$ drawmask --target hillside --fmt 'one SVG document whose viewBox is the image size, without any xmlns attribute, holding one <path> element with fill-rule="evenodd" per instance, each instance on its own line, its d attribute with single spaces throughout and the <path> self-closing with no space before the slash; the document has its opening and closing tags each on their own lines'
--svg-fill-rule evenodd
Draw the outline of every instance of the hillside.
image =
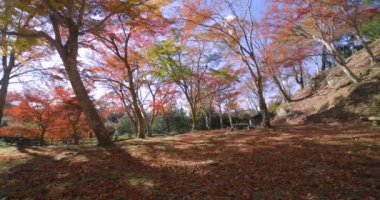
<svg viewBox="0 0 380 200">
<path fill-rule="evenodd" d="M 355 85 L 350 83 L 349 79 L 343 74 L 342 70 L 338 67 L 323 72 L 313 78 L 309 88 L 299 91 L 293 98 L 293 102 L 283 104 L 279 109 L 274 123 L 286 123 L 292 125 L 296 125 L 310 123 L 325 123 L 329 124 L 340 123 L 363 123 L 359 118 L 376 115 L 380 115 L 380 64 L 370 65 L 367 54 L 363 49 L 356 53 L 347 59 L 349 68 L 362 79 L 362 83 Z M 376 55 L 380 58 L 380 39 L 370 45 Z"/>
</svg>

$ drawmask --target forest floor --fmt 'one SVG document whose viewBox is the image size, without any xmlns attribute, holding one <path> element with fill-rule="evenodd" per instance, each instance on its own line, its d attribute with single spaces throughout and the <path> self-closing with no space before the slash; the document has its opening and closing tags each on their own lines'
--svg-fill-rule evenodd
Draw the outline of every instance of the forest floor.
<svg viewBox="0 0 380 200">
<path fill-rule="evenodd" d="M 134 140 L 118 142 L 114 147 L 105 149 L 92 146 L 60 147 L 40 147 L 18 148 L 14 147 L 0 148 L 0 199 L 174 199 L 380 199 L 380 131 L 361 127 L 313 125 L 295 127 L 281 126 L 267 130 L 258 129 L 251 131 L 228 132 L 224 130 L 204 131 L 173 136 L 156 137 L 145 140 Z"/>
</svg>

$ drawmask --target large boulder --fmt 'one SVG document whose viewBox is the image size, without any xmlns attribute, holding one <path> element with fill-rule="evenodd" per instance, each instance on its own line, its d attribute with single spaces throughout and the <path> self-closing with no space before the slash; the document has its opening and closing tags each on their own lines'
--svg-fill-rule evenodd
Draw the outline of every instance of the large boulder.
<svg viewBox="0 0 380 200">
<path fill-rule="evenodd" d="M 297 117 L 296 118 L 288 119 L 286 121 L 287 124 L 292 125 L 302 125 L 306 124 L 307 120 L 307 116 L 305 115 L 301 115 Z"/>
<path fill-rule="evenodd" d="M 290 111 L 284 108 L 279 108 L 277 112 L 277 116 L 281 118 L 284 117 L 288 116 L 289 112 Z"/>
<path fill-rule="evenodd" d="M 350 83 L 350 81 L 344 80 L 342 76 L 343 75 L 332 75 L 328 77 L 327 76 L 326 80 L 328 87 L 332 89 L 337 89 L 342 88 L 346 86 Z"/>
</svg>

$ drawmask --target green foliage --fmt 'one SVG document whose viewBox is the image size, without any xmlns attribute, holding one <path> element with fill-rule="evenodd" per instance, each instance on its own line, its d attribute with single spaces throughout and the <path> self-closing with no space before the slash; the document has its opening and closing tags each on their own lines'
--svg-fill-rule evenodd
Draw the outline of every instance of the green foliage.
<svg viewBox="0 0 380 200">
<path fill-rule="evenodd" d="M 362 33 L 368 37 L 371 41 L 373 41 L 379 38 L 380 38 L 380 16 L 377 17 L 372 20 L 372 21 L 367 24 L 364 25 L 362 29 Z"/>
<path fill-rule="evenodd" d="M 191 131 L 191 119 L 186 114 L 183 108 L 175 110 L 172 114 L 171 123 L 172 129 L 176 131 L 176 132 L 183 133 Z"/>
<path fill-rule="evenodd" d="M 186 114 L 184 110 L 182 109 L 176 109 L 166 116 L 158 115 L 153 124 L 153 131 L 156 135 L 157 134 L 167 133 L 168 129 L 168 124 L 171 132 L 182 133 L 189 132 L 191 129 L 191 119 Z"/>
<path fill-rule="evenodd" d="M 380 3 L 380 0 L 365 0 L 365 3 L 368 4 L 373 4 L 371 5 L 375 4 L 375 5 Z"/>
<path fill-rule="evenodd" d="M 279 101 L 275 102 L 269 105 L 268 107 L 268 111 L 271 113 L 276 113 L 280 106 L 281 106 L 281 102 L 277 102 Z"/>
<path fill-rule="evenodd" d="M 166 40 L 162 41 L 154 46 L 148 51 L 147 56 L 151 59 L 156 63 L 157 63 L 157 67 L 153 68 L 151 71 L 156 77 L 163 78 L 169 78 L 170 80 L 177 81 L 182 79 L 187 76 L 191 75 L 191 71 L 185 66 L 180 63 L 178 55 L 181 54 L 183 47 L 177 45 L 175 39 L 173 38 Z"/>
<path fill-rule="evenodd" d="M 133 124 L 129 118 L 122 118 L 124 119 L 120 119 L 118 124 L 117 131 L 118 131 L 120 135 L 127 134 L 132 134 L 133 132 Z"/>
<path fill-rule="evenodd" d="M 152 126 L 153 130 L 154 133 L 156 134 L 160 134 L 165 133 L 166 129 L 166 127 L 164 123 L 164 119 L 162 115 L 158 115 L 154 121 Z"/>
</svg>

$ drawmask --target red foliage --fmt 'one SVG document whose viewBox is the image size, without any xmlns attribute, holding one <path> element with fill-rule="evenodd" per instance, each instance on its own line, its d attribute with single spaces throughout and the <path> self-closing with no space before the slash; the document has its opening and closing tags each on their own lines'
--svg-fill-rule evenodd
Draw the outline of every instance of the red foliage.
<svg viewBox="0 0 380 200">
<path fill-rule="evenodd" d="M 4 127 L 1 127 L 0 130 L 0 137 L 8 137 L 25 138 L 37 138 L 39 135 L 39 130 L 34 127 L 30 127 L 12 126 L 8 126 Z"/>
</svg>

